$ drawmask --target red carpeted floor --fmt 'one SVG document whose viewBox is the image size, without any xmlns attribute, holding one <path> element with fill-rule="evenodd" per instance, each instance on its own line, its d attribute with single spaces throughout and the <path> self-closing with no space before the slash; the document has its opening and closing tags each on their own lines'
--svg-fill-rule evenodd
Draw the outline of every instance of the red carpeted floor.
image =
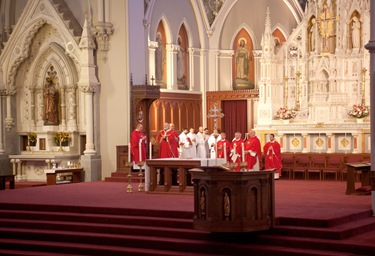
<svg viewBox="0 0 375 256">
<path fill-rule="evenodd" d="M 190 255 L 189 252 L 202 255 L 233 255 L 230 251 L 236 250 L 240 256 L 245 252 L 254 255 L 333 255 L 373 255 L 375 251 L 375 218 L 371 217 L 371 196 L 345 195 L 346 182 L 327 181 L 278 180 L 275 183 L 275 213 L 277 220 L 275 228 L 269 232 L 254 235 L 225 235 L 225 242 L 222 241 L 223 237 L 213 237 L 192 230 L 193 195 L 151 194 L 137 191 L 137 183 L 133 183 L 133 193 L 126 193 L 128 183 L 110 182 L 92 182 L 36 187 L 0 191 L 0 213 L 1 231 L 7 235 L 7 240 L 0 239 L 0 254 L 5 252 L 1 247 L 13 250 L 12 245 L 22 249 L 21 254 L 31 251 L 53 251 L 57 248 L 63 253 L 69 254 L 73 252 L 92 255 L 99 255 L 104 251 L 109 255 L 123 255 L 126 246 L 126 255 L 153 255 L 157 253 L 161 255 Z M 108 222 L 99 216 L 76 216 L 76 212 L 101 214 L 105 218 L 119 219 L 117 224 L 110 221 L 113 226 L 102 228 L 107 230 L 121 227 L 122 231 L 115 231 L 112 239 L 98 238 L 100 231 L 97 222 Z M 74 224 L 78 231 L 85 230 L 84 240 L 81 234 L 79 239 L 82 244 L 78 246 L 76 241 L 71 241 L 77 234 L 67 236 L 63 234 L 67 224 L 71 222 L 71 218 L 78 222 L 86 222 L 81 224 Z M 146 224 L 131 228 L 127 225 L 136 225 L 137 219 L 129 220 L 139 213 L 148 218 L 141 220 Z M 78 247 L 69 251 L 66 246 L 59 245 L 62 241 Z M 125 220 L 102 214 L 128 215 Z M 175 241 L 160 234 L 170 234 L 175 231 Z M 42 234 L 37 234 L 33 227 L 43 226 Z M 153 234 L 158 229 L 159 238 L 152 238 L 147 233 Z M 151 246 L 140 251 L 138 243 L 142 245 L 146 244 Z M 155 239 L 165 239 L 165 245 L 160 242 L 149 242 Z M 49 223 L 56 218 L 65 223 Z M 15 229 L 17 225 L 25 225 L 24 230 Z M 59 211 L 68 211 L 73 213 L 64 213 L 58 218 Z M 127 237 L 116 237 L 125 232 Z M 141 233 L 148 237 L 141 240 Z M 21 220 L 12 220 L 20 215 Z M 116 245 L 116 248 L 102 248 Z M 56 227 L 56 231 L 52 231 L 50 227 Z M 118 239 L 121 248 L 115 243 Z M 57 212 L 48 214 L 43 211 Z M 31 216 L 22 218 L 22 214 Z M 125 246 L 125 240 L 131 244 Z M 90 243 L 95 244 L 96 252 L 93 247 Z M 159 227 L 153 229 L 150 225 Z M 160 219 L 146 219 L 156 217 Z M 32 219 L 37 222 L 31 224 Z M 175 242 L 176 246 L 170 246 Z M 91 218 L 93 223 L 88 222 Z M 20 240 L 15 242 L 16 237 Z M 167 218 L 172 218 L 170 222 Z"/>
<path fill-rule="evenodd" d="M 144 192 L 137 192 L 137 184 L 133 182 L 133 193 L 126 193 L 127 183 L 109 182 L 87 182 L 83 183 L 78 183 L 50 186 L 46 186 L 0 191 L 0 203 L 18 203 L 79 206 L 123 208 L 162 210 L 168 209 L 172 211 L 193 211 L 193 195 L 185 195 L 151 194 Z M 317 181 L 277 180 L 275 183 L 275 202 L 276 206 L 275 213 L 276 217 L 310 218 L 327 219 L 350 213 L 353 213 L 371 209 L 371 196 L 345 195 L 346 186 L 346 182 L 326 181 Z"/>
</svg>

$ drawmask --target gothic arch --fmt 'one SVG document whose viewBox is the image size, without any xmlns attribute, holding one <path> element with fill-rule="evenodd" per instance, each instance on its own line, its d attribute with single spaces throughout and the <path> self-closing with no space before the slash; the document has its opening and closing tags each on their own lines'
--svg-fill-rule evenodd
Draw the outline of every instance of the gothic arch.
<svg viewBox="0 0 375 256">
<path fill-rule="evenodd" d="M 162 15 L 157 23 L 154 37 L 156 42 L 156 38 L 158 31 L 159 24 L 162 23 L 163 28 L 164 28 L 166 44 L 171 44 L 173 41 L 173 36 L 170 27 L 169 22 L 165 14 L 162 14 Z"/>
<path fill-rule="evenodd" d="M 225 47 L 221 47 L 224 49 L 226 48 L 231 50 L 234 44 L 234 40 L 235 41 L 238 34 L 242 29 L 244 29 L 250 37 L 252 41 L 254 48 L 255 49 L 259 49 L 260 47 L 259 43 L 258 43 L 254 32 L 247 24 L 243 23 L 242 25 L 237 28 L 234 32 L 232 36 L 232 38 L 230 42 L 230 45 Z"/>
</svg>

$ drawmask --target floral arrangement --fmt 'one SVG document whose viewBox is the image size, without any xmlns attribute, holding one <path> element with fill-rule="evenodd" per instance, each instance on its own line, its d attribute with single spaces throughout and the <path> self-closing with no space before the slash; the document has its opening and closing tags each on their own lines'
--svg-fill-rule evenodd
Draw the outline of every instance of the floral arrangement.
<svg viewBox="0 0 375 256">
<path fill-rule="evenodd" d="M 277 111 L 276 116 L 276 118 L 285 120 L 290 119 L 292 119 L 296 117 L 297 113 L 296 111 L 292 109 L 288 109 L 284 107 L 279 107 L 281 108 Z"/>
<path fill-rule="evenodd" d="M 353 106 L 349 112 L 348 111 L 348 115 L 349 115 L 355 118 L 364 118 L 370 115 L 370 110 L 369 106 L 363 105 L 353 105 Z"/>
<path fill-rule="evenodd" d="M 26 135 L 28 136 L 28 140 L 33 143 L 35 143 L 37 140 L 37 134 L 34 132 L 30 132 Z"/>
<path fill-rule="evenodd" d="M 60 142 L 64 142 L 69 141 L 70 138 L 71 140 L 71 136 L 70 133 L 66 132 L 58 132 L 54 134 L 54 142 L 55 140 L 56 144 L 60 144 Z"/>
</svg>

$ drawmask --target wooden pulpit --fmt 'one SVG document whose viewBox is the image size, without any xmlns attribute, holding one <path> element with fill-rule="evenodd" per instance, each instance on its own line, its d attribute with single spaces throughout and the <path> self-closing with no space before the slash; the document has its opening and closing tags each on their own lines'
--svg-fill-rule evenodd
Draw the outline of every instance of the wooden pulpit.
<svg viewBox="0 0 375 256">
<path fill-rule="evenodd" d="M 204 167 L 206 168 L 192 169 L 188 171 L 193 175 L 194 189 L 194 216 L 193 225 L 195 229 L 213 232 L 250 232 L 270 229 L 275 223 L 274 184 L 273 171 L 232 172 L 222 167 Z"/>
</svg>

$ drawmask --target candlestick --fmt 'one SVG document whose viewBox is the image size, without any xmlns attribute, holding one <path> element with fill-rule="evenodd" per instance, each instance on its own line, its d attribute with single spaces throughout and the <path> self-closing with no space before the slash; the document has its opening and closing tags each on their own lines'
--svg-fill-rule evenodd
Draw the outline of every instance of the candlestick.
<svg viewBox="0 0 375 256">
<path fill-rule="evenodd" d="M 150 141 L 149 146 L 149 159 L 152 159 L 152 144 Z"/>
<path fill-rule="evenodd" d="M 142 140 L 140 140 L 139 145 L 139 160 L 141 163 L 142 159 Z"/>
<path fill-rule="evenodd" d="M 225 164 L 227 161 L 227 154 L 226 147 L 226 143 L 224 143 L 224 156 Z"/>
<path fill-rule="evenodd" d="M 129 143 L 128 146 L 128 162 L 131 162 L 131 143 Z"/>
<path fill-rule="evenodd" d="M 242 162 L 245 162 L 245 154 L 244 147 L 244 143 L 242 143 L 241 147 L 242 145 Z"/>
</svg>

